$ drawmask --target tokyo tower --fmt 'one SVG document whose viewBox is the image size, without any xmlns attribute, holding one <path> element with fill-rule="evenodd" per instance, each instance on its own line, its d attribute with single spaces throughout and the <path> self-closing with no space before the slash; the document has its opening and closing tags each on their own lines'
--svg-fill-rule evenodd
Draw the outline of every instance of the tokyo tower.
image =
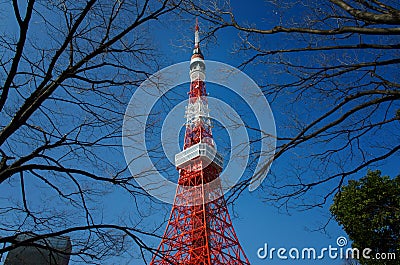
<svg viewBox="0 0 400 265">
<path fill-rule="evenodd" d="M 199 46 L 199 27 L 196 19 L 194 48 L 190 63 L 190 77 L 191 81 L 188 104 L 185 115 L 187 121 L 184 142 L 184 150 L 175 156 L 175 164 L 179 172 L 178 186 L 170 216 L 163 238 L 150 264 L 155 265 L 173 264 L 178 265 L 212 265 L 227 264 L 231 265 L 250 264 L 242 248 L 239 243 L 230 218 L 224 197 L 219 176 L 222 170 L 223 164 L 222 156 L 217 152 L 212 134 L 212 125 L 209 113 L 205 81 L 205 62 Z"/>
</svg>

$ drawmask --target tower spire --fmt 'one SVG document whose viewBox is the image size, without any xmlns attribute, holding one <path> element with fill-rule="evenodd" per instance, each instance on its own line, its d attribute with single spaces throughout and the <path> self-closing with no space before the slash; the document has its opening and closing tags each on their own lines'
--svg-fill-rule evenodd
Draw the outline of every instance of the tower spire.
<svg viewBox="0 0 400 265">
<path fill-rule="evenodd" d="M 194 43 L 194 47 L 193 51 L 192 60 L 195 58 L 199 58 L 204 59 L 204 58 L 201 52 L 200 47 L 199 27 L 197 17 L 196 20 L 194 36 L 195 35 Z"/>
<path fill-rule="evenodd" d="M 198 18 L 196 18 L 195 33 L 195 47 L 197 46 L 198 48 L 200 40 L 199 37 L 199 31 Z"/>
</svg>

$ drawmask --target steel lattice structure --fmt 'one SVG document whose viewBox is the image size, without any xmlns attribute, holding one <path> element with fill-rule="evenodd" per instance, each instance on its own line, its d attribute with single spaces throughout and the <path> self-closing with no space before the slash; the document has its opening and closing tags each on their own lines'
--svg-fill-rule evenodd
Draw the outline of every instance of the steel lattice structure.
<svg viewBox="0 0 400 265">
<path fill-rule="evenodd" d="M 205 66 L 204 59 L 199 46 L 199 28 L 196 20 L 195 35 L 195 44 L 190 64 L 190 75 L 191 81 L 188 105 L 186 111 L 186 128 L 183 151 L 176 155 L 175 162 L 179 175 L 178 186 L 169 221 L 159 247 L 150 264 L 154 265 L 179 264 L 191 265 L 250 264 L 239 242 L 233 227 L 222 191 L 219 175 L 222 169 L 223 163 L 222 157 L 216 150 L 212 134 L 212 127 L 209 113 L 205 81 Z"/>
</svg>

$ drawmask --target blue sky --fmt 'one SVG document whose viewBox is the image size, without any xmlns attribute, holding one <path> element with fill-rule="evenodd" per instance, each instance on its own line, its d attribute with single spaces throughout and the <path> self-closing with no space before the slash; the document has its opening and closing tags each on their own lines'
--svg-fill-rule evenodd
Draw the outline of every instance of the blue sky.
<svg viewBox="0 0 400 265">
<path fill-rule="evenodd" d="M 303 248 L 308 247 L 313 247 L 317 250 L 331 245 L 336 247 L 336 238 L 340 236 L 346 236 L 342 229 L 333 221 L 327 226 L 325 232 L 319 231 L 311 232 L 325 225 L 329 218 L 329 212 L 327 208 L 318 208 L 304 212 L 300 212 L 295 209 L 290 209 L 289 213 L 262 201 L 262 191 L 256 191 L 251 193 L 246 190 L 235 202 L 235 208 L 229 207 L 230 212 L 233 219 L 234 226 L 240 242 L 252 264 L 258 265 L 265 264 L 340 264 L 344 261 L 336 260 L 308 260 L 298 261 L 290 260 L 268 259 L 262 260 L 257 257 L 257 250 L 266 243 L 271 247 L 277 248 L 282 247 L 289 249 L 293 247 Z M 194 18 L 188 17 L 184 23 L 168 25 L 160 25 L 151 35 L 157 39 L 155 43 L 159 48 L 161 56 L 165 56 L 165 61 L 172 64 L 190 59 L 192 48 Z M 241 62 L 242 58 L 232 53 L 234 46 L 238 41 L 237 32 L 230 29 L 217 33 L 217 39 L 201 46 L 206 59 L 218 61 L 235 66 Z M 239 14 L 245 19 L 255 21 L 258 25 L 271 26 L 275 21 L 264 22 L 265 13 L 263 9 L 255 9 L 243 2 L 236 1 L 233 5 L 235 9 L 240 10 Z M 212 96 L 220 98 L 216 86 L 212 84 L 207 84 L 207 92 Z M 291 170 L 281 165 L 280 169 L 281 176 L 285 178 L 285 170 Z M 259 69 L 252 72 L 244 72 L 255 78 Z M 278 115 L 274 116 L 277 124 L 283 117 Z M 220 137 L 217 133 L 213 133 L 216 140 Z M 282 159 L 278 163 L 284 164 L 288 162 Z M 232 98 L 224 98 L 229 102 Z M 273 41 L 279 41 L 275 36 Z M 204 23 L 200 19 L 200 26 Z M 188 84 L 185 90 L 189 90 Z M 232 97 L 228 93 L 227 97 Z"/>
<path fill-rule="evenodd" d="M 246 189 L 229 209 L 237 235 L 242 246 L 252 265 L 273 264 L 342 264 L 341 260 L 306 260 L 300 261 L 272 259 L 260 260 L 256 254 L 258 249 L 267 243 L 269 247 L 279 248 L 283 247 L 288 249 L 295 247 L 300 249 L 314 247 L 317 251 L 330 245 L 335 247 L 337 237 L 346 236 L 344 231 L 332 220 L 324 231 L 313 231 L 324 226 L 330 217 L 328 208 L 331 202 L 329 200 L 325 207 L 299 212 L 297 208 L 286 209 L 278 209 L 267 202 L 263 202 L 263 193 L 268 191 L 260 190 L 250 193 Z M 162 20 L 156 23 L 150 34 L 164 67 L 176 63 L 189 60 L 192 52 L 192 46 L 194 37 L 193 30 L 195 18 L 187 15 L 183 21 L 175 21 L 172 17 L 168 17 L 168 23 Z M 202 51 L 207 59 L 221 62 L 235 66 L 241 63 L 243 58 L 232 52 L 239 39 L 236 31 L 229 28 L 217 33 L 217 38 L 202 44 Z M 258 26 L 268 28 L 279 23 L 280 15 L 272 6 L 267 6 L 264 1 L 256 0 L 251 5 L 244 1 L 232 1 L 233 10 L 238 14 L 238 22 L 254 23 Z M 136 219 L 132 198 L 115 187 L 109 193 L 101 204 L 107 216 L 97 217 L 109 221 Z M 146 206 L 140 209 L 144 217 L 139 226 L 148 229 L 159 226 L 169 213 L 171 205 L 151 205 L 156 208 L 150 210 L 146 208 L 149 204 L 138 204 Z M 284 179 L 290 169 L 290 158 L 281 158 L 273 166 L 274 174 Z M 235 100 L 233 95 L 219 91 L 219 87 L 209 83 L 207 87 L 209 94 L 229 102 Z M 255 79 L 260 78 L 259 72 L 269 72 L 271 66 L 259 65 L 244 69 L 245 73 Z M 282 133 L 282 124 L 288 118 L 278 111 L 281 106 L 272 105 L 278 134 Z M 122 257 L 114 257 L 109 264 L 143 264 L 138 260 Z M 275 35 L 268 39 L 270 47 L 278 47 L 285 46 L 283 35 Z M 226 137 L 226 130 L 215 128 L 215 138 L 218 145 L 224 146 L 219 140 Z M 393 167 L 382 165 L 383 174 L 394 175 L 399 173 Z M 179 94 L 183 99 L 189 89 L 189 85 L 176 88 Z M 148 238 L 147 242 L 155 247 L 159 244 L 159 240 Z M 177 178 L 178 173 L 171 164 L 169 173 Z M 40 196 L 40 191 L 32 189 L 30 194 Z M 248 122 L 254 122 L 254 117 L 248 115 Z M 365 176 L 366 170 L 359 173 L 356 177 Z M 157 231 L 160 235 L 164 230 L 165 222 L 163 227 Z M 12 27 L 14 22 L 9 21 L 8 25 L 1 25 Z M 272 83 L 273 77 L 266 76 L 268 83 L 270 77 Z M 181 130 L 180 138 L 181 144 L 183 140 Z M 253 8 L 258 5 L 265 8 Z M 200 26 L 206 22 L 200 20 Z M 288 12 L 286 16 L 295 15 Z M 133 248 L 132 253 L 138 250 Z M 70 264 L 74 264 L 73 260 Z"/>
<path fill-rule="evenodd" d="M 234 204 L 234 215 L 230 207 L 231 216 L 235 215 L 233 223 L 240 242 L 252 264 L 258 265 L 265 264 L 343 264 L 341 260 L 335 259 L 295 261 L 291 260 L 280 260 L 276 258 L 272 260 L 260 260 L 256 254 L 257 250 L 266 243 L 271 247 L 297 248 L 313 247 L 318 250 L 330 245 L 336 247 L 336 239 L 341 236 L 347 237 L 344 231 L 333 220 L 325 227 L 330 217 L 329 208 L 332 200 L 328 200 L 324 207 L 303 211 L 293 208 L 287 212 L 283 209 L 279 209 L 264 201 L 262 191 L 256 191 L 252 193 L 245 191 Z M 191 54 L 190 40 L 193 39 L 190 18 L 178 26 L 162 26 L 154 33 L 162 55 L 166 55 L 166 61 L 174 63 L 189 59 Z M 255 1 L 251 5 L 243 1 L 232 1 L 233 11 L 238 15 L 236 19 L 240 23 L 256 24 L 259 28 L 269 28 L 278 24 L 280 16 L 277 11 L 263 1 Z M 232 52 L 239 41 L 236 30 L 227 29 L 217 33 L 216 39 L 208 40 L 205 48 L 202 44 L 202 50 L 205 55 L 206 59 L 220 61 L 235 66 L 241 63 L 243 59 Z M 282 158 L 277 161 L 275 175 L 284 178 L 290 170 L 290 158 Z M 282 48 L 288 46 L 284 41 L 284 35 L 274 35 L 267 39 L 269 46 Z M 398 170 L 391 165 L 396 164 L 396 159 L 390 159 L 388 163 L 379 165 L 383 173 L 391 176 L 398 174 Z M 256 79 L 259 72 L 267 72 L 268 66 L 260 65 L 244 69 L 245 73 Z M 286 117 L 278 111 L 274 115 L 279 134 L 285 134 L 280 129 L 280 125 L 285 122 Z M 217 93 L 209 83 L 207 87 L 210 94 Z M 352 177 L 357 178 L 366 174 L 366 169 Z M 301 10 L 295 14 L 288 12 L 285 16 L 302 14 Z M 316 187 L 320 191 L 330 186 Z M 265 8 L 253 8 L 258 5 Z M 324 231 L 318 229 L 324 227 Z M 351 245 L 350 241 L 347 246 Z"/>
</svg>

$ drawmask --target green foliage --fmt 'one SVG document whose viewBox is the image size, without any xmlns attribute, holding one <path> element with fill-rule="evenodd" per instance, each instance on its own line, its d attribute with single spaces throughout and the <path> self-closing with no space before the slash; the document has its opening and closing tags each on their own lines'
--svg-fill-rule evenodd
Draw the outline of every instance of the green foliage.
<svg viewBox="0 0 400 265">
<path fill-rule="evenodd" d="M 369 171 L 366 176 L 362 178 L 358 181 L 350 180 L 347 186 L 343 186 L 340 192 L 335 196 L 333 204 L 330 209 L 336 220 L 343 228 L 353 242 L 352 246 L 361 250 L 367 248 L 372 249 L 371 257 L 378 253 L 396 253 L 396 261 L 387 261 L 368 260 L 360 259 L 360 264 L 383 264 L 387 265 L 392 264 L 400 264 L 400 175 L 392 179 L 387 176 L 381 176 L 381 171 Z"/>
</svg>

